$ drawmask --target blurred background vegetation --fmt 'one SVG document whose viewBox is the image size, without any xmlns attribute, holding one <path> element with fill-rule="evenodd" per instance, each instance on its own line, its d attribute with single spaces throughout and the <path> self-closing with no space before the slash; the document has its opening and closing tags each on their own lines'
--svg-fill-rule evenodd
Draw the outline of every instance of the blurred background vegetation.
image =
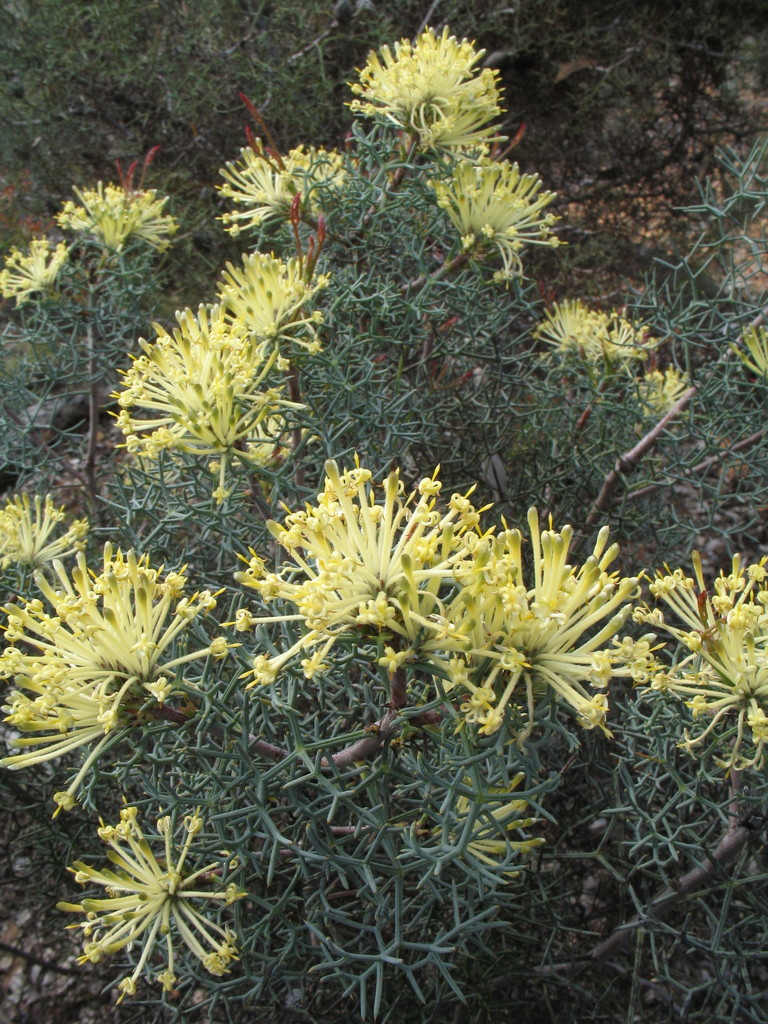
<svg viewBox="0 0 768 1024">
<path fill-rule="evenodd" d="M 675 209 L 696 199 L 698 182 L 717 171 L 713 155 L 718 144 L 747 148 L 768 121 L 768 12 L 762 0 L 645 0 L 591 0 L 577 5 L 559 0 L 435 0 L 337 0 L 133 0 L 3 0 L 0 13 L 0 248 L 19 242 L 48 221 L 73 186 L 116 179 L 115 159 L 125 167 L 157 145 L 161 146 L 147 183 L 169 194 L 185 230 L 169 258 L 169 309 L 198 300 L 223 262 L 241 250 L 217 227 L 219 168 L 238 154 L 247 114 L 238 96 L 244 90 L 262 111 L 281 146 L 342 144 L 350 123 L 348 82 L 373 48 L 416 33 L 426 23 L 448 26 L 486 49 L 485 63 L 500 70 L 507 110 L 500 129 L 511 136 L 526 125 L 516 158 L 560 195 L 561 213 L 567 213 L 569 248 L 544 261 L 541 273 L 547 283 L 585 298 L 620 287 L 622 275 L 635 279 L 655 253 L 681 243 Z"/>
</svg>

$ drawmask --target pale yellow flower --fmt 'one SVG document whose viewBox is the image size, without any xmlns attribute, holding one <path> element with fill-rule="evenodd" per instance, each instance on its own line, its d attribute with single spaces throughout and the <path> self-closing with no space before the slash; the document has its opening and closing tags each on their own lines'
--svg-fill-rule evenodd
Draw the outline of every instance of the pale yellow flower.
<svg viewBox="0 0 768 1024">
<path fill-rule="evenodd" d="M 141 975 L 161 983 L 164 991 L 173 989 L 177 979 L 173 938 L 181 938 L 182 942 L 210 973 L 218 977 L 229 972 L 231 961 L 238 959 L 233 932 L 204 915 L 199 908 L 200 902 L 228 906 L 246 895 L 233 884 L 215 887 L 221 878 L 221 861 L 191 866 L 191 848 L 195 836 L 204 826 L 198 810 L 183 820 L 184 839 L 179 850 L 174 848 L 170 817 L 161 817 L 157 822 L 157 836 L 145 835 L 138 822 L 136 808 L 128 807 L 121 811 L 119 823 L 114 826 L 101 825 L 98 834 L 109 848 L 108 857 L 113 867 L 98 869 L 77 860 L 70 869 L 80 885 L 93 884 L 106 890 L 106 897 L 84 898 L 81 903 L 59 902 L 58 909 L 87 915 L 83 922 L 68 927 L 81 929 L 85 939 L 83 955 L 78 958 L 78 963 L 95 963 L 125 948 L 140 947 L 141 954 L 132 973 L 120 981 L 118 1003 L 127 995 L 135 994 L 137 981 Z M 164 943 L 167 966 L 158 974 L 152 960 Z M 152 843 L 157 840 L 163 851 L 159 860 L 153 851 Z"/>
<path fill-rule="evenodd" d="M 507 833 L 528 828 L 537 821 L 534 817 L 524 816 L 528 805 L 525 800 L 516 798 L 500 804 L 495 800 L 471 799 L 464 795 L 459 795 L 456 800 L 457 828 L 452 838 L 457 839 L 460 831 L 470 827 L 470 834 L 466 849 L 469 854 L 484 863 L 493 866 L 511 850 L 524 854 L 545 842 L 543 838 L 512 839 Z M 488 796 L 511 795 L 524 778 L 524 773 L 519 773 L 511 780 L 508 791 L 493 787 L 488 790 Z M 472 780 L 465 777 L 464 785 L 472 788 Z M 507 874 L 516 874 L 514 870 Z"/>
<path fill-rule="evenodd" d="M 357 467 L 341 474 L 333 460 L 325 464 L 326 482 L 315 504 L 287 515 L 282 526 L 270 521 L 270 531 L 293 560 L 277 573 L 266 572 L 264 561 L 253 552 L 246 571 L 235 574 L 238 581 L 258 591 L 266 602 L 281 601 L 296 609 L 284 615 L 250 618 L 249 622 L 294 621 L 303 624 L 302 637 L 287 650 L 272 659 L 260 654 L 254 659 L 251 684 L 274 682 L 281 668 L 302 652 L 317 651 L 304 667 L 314 674 L 340 636 L 369 642 L 381 636 L 395 639 L 397 648 L 416 657 L 431 644 L 449 644 L 453 626 L 443 617 L 442 589 L 451 584 L 458 565 L 469 556 L 466 537 L 478 531 L 479 514 L 465 495 L 453 494 L 444 513 L 436 508 L 440 482 L 434 477 L 424 479 L 414 492 L 406 498 L 398 471 L 393 471 L 382 485 L 380 501 L 369 470 Z M 382 663 L 391 670 L 406 659 L 389 645 Z"/>
<path fill-rule="evenodd" d="M 730 574 L 721 573 L 710 588 L 705 585 L 700 555 L 693 554 L 694 578 L 689 577 L 680 569 L 659 574 L 650 586 L 651 595 L 668 606 L 672 613 L 671 622 L 661 609 L 639 608 L 635 618 L 661 628 L 675 640 L 682 655 L 660 670 L 662 685 L 651 684 L 651 691 L 674 693 L 684 699 L 695 719 L 706 721 L 693 738 L 687 735 L 683 745 L 691 752 L 709 738 L 725 732 L 731 748 L 722 760 L 723 765 L 738 769 L 752 767 L 759 769 L 764 765 L 768 735 L 764 724 L 768 707 L 768 558 L 744 567 L 739 556 L 734 556 Z M 752 750 L 744 751 L 748 734 L 751 738 Z"/>
<path fill-rule="evenodd" d="M 4 569 L 13 562 L 38 569 L 58 558 L 62 558 L 82 549 L 89 528 L 88 519 L 76 519 L 57 539 L 51 539 L 56 528 L 65 518 L 65 507 L 56 508 L 50 495 L 45 497 L 35 496 L 33 509 L 28 494 L 15 495 L 0 512 L 0 566 Z"/>
<path fill-rule="evenodd" d="M 323 321 L 323 316 L 320 310 L 311 311 L 307 308 L 318 292 L 329 284 L 328 275 L 318 275 L 307 283 L 303 263 L 294 257 L 284 262 L 271 255 L 255 252 L 244 256 L 241 269 L 228 262 L 222 276 L 218 293 L 223 316 L 237 322 L 238 326 L 258 341 L 269 341 L 276 346 L 290 342 L 300 345 L 312 355 L 321 349 L 315 326 Z"/>
<path fill-rule="evenodd" d="M 651 337 L 648 325 L 632 323 L 615 310 L 609 314 L 592 309 L 579 299 L 554 304 L 552 309 L 546 312 L 544 321 L 534 330 L 534 337 L 542 339 L 563 355 L 573 353 L 588 362 L 604 362 L 611 364 L 646 358 L 659 344 L 658 339 Z"/>
<path fill-rule="evenodd" d="M 511 834 L 528 828 L 538 820 L 525 814 L 528 805 L 525 799 L 515 798 L 502 802 L 499 798 L 510 797 L 524 779 L 524 773 L 519 773 L 510 780 L 509 788 L 488 787 L 485 792 L 476 794 L 474 781 L 468 776 L 462 780 L 462 788 L 473 793 L 472 798 L 464 792 L 457 794 L 451 813 L 446 814 L 442 825 L 430 828 L 417 827 L 416 834 L 422 846 L 437 841 L 461 851 L 460 856 L 476 860 L 491 867 L 495 867 L 512 852 L 524 855 L 544 843 L 544 838 L 513 838 Z M 503 871 L 508 877 L 520 873 L 518 867 Z"/>
<path fill-rule="evenodd" d="M 162 212 L 169 198 L 158 196 L 155 190 L 128 190 L 120 186 L 110 185 L 104 186 L 100 181 L 94 189 L 81 190 L 74 188 L 80 204 L 68 200 L 57 217 L 57 222 L 63 228 L 92 236 L 110 250 L 120 251 L 130 238 L 142 240 L 155 249 L 163 251 L 169 247 L 169 236 L 175 233 L 178 227 L 173 217 Z"/>
<path fill-rule="evenodd" d="M 464 251 L 481 254 L 495 248 L 502 258 L 503 268 L 494 275 L 495 280 L 506 281 L 522 274 L 521 252 L 525 245 L 557 246 L 562 243 L 551 233 L 556 219 L 555 214 L 542 212 L 557 197 L 553 192 L 541 191 L 542 183 L 537 174 L 522 174 L 517 164 L 485 158 L 473 162 L 464 159 L 456 164 L 449 179 L 428 181 L 436 195 L 438 205 L 445 210 L 458 231 Z"/>
<path fill-rule="evenodd" d="M 318 192 L 329 187 L 338 188 L 344 180 L 343 156 L 334 150 L 300 146 L 293 149 L 281 159 L 282 166 L 265 150 L 261 141 L 254 142 L 256 150 L 249 146 L 241 149 L 239 161 L 228 163 L 220 172 L 227 182 L 217 188 L 220 193 L 237 207 L 236 211 L 224 213 L 220 218 L 231 235 L 236 236 L 242 231 L 258 228 L 271 222 L 286 222 L 295 198 L 298 194 L 311 215 L 316 216 L 322 211 L 318 201 Z"/>
<path fill-rule="evenodd" d="M 78 555 L 76 568 L 68 575 L 60 561 L 53 562 L 54 584 L 38 572 L 36 580 L 47 605 L 39 599 L 6 607 L 5 649 L 0 656 L 0 678 L 15 679 L 16 688 L 7 699 L 5 721 L 21 733 L 10 745 L 23 751 L 3 758 L 2 765 L 17 769 L 54 759 L 90 744 L 95 744 L 66 791 L 53 796 L 59 808 L 72 808 L 80 784 L 93 763 L 115 738 L 168 700 L 183 682 L 183 665 L 210 655 L 210 646 L 174 657 L 170 648 L 196 617 L 216 607 L 215 597 L 206 591 L 183 597 L 186 581 L 184 569 L 161 576 L 162 568 L 152 569 L 146 557 L 114 549 L 109 543 L 104 546 L 102 571 L 97 574 L 88 569 L 83 553 Z"/>
<path fill-rule="evenodd" d="M 498 72 L 488 69 L 478 70 L 477 65 L 485 51 L 475 49 L 472 42 L 455 40 L 446 27 L 439 37 L 428 27 L 414 44 L 405 38 L 394 45 L 394 54 L 387 45 L 382 48 L 380 57 L 372 52 L 365 67 L 359 72 L 360 82 L 351 85 L 352 91 L 361 98 L 351 101 L 350 108 L 356 113 L 376 117 L 417 139 L 421 148 L 451 151 L 480 148 L 493 138 L 493 129 L 488 123 L 501 112 L 497 82 Z"/>
<path fill-rule="evenodd" d="M 223 498 L 228 493 L 225 483 L 229 465 L 242 461 L 254 466 L 268 465 L 286 444 L 289 430 L 284 413 L 301 407 L 283 397 L 283 385 L 269 385 L 269 377 L 279 357 L 276 347 L 260 340 L 218 306 L 201 306 L 196 316 L 190 309 L 177 314 L 178 326 L 170 333 L 156 323 L 157 338 L 151 343 L 140 340 L 144 354 L 134 359 L 131 368 L 124 373 L 123 390 L 115 394 L 121 407 L 118 423 L 126 438 L 126 447 L 133 454 L 154 459 L 163 450 L 212 457 L 215 461 L 210 467 L 218 476 L 217 498 Z"/>
<path fill-rule="evenodd" d="M 760 377 L 768 377 L 768 331 L 764 326 L 746 328 L 743 334 L 743 341 L 750 355 L 748 357 L 739 346 L 732 345 L 730 349 L 737 354 L 747 368 Z"/>
<path fill-rule="evenodd" d="M 685 392 L 690 386 L 690 380 L 686 374 L 671 366 L 664 372 L 657 369 L 647 373 L 637 383 L 637 389 L 641 407 L 646 414 L 656 416 L 662 415 L 669 411 L 682 397 Z"/>
<path fill-rule="evenodd" d="M 39 292 L 52 292 L 60 271 L 69 258 L 69 250 L 65 244 L 59 243 L 53 251 L 48 240 L 44 238 L 30 241 L 29 251 L 25 253 L 14 247 L 5 260 L 5 268 L 0 274 L 0 295 L 5 298 L 14 297 L 18 305 L 22 305 L 33 295 Z"/>
<path fill-rule="evenodd" d="M 600 530 L 591 555 L 578 567 L 568 561 L 573 528 L 540 530 L 537 510 L 529 510 L 532 565 L 529 573 L 520 530 L 506 529 L 495 536 L 488 535 L 474 543 L 471 562 L 463 561 L 454 573 L 460 587 L 444 614 L 455 624 L 456 634 L 464 638 L 463 651 L 446 662 L 447 690 L 467 693 L 460 710 L 466 723 L 477 725 L 479 734 L 492 735 L 505 721 L 520 716 L 527 722 L 518 739 L 523 742 L 533 727 L 535 700 L 547 691 L 576 711 L 578 723 L 587 728 L 598 727 L 610 735 L 606 723 L 607 701 L 604 690 L 612 676 L 635 675 L 646 652 L 611 643 L 632 611 L 630 600 L 637 590 L 638 579 L 607 571 L 619 553 L 617 544 L 608 546 L 608 528 Z"/>
</svg>

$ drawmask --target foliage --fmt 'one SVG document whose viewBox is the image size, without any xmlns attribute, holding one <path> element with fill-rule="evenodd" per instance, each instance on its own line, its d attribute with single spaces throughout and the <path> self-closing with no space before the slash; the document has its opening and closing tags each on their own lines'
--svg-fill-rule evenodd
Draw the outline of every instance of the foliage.
<svg viewBox="0 0 768 1024">
<path fill-rule="evenodd" d="M 243 208 L 236 232 L 255 247 L 223 270 L 216 296 L 142 339 L 157 260 L 173 228 L 160 197 L 132 180 L 80 191 L 81 210 L 58 219 L 73 241 L 11 252 L 0 287 L 15 309 L 4 325 L 3 451 L 18 496 L 5 511 L 34 535 L 35 572 L 4 543 L 6 714 L 9 767 L 28 777 L 30 829 L 49 851 L 63 842 L 39 823 L 54 803 L 78 882 L 101 888 L 61 907 L 84 915 L 85 960 L 108 959 L 126 1020 L 373 1019 L 615 1019 L 647 1012 L 660 1019 L 764 1021 L 765 865 L 757 842 L 765 811 L 766 650 L 762 518 L 766 503 L 765 374 L 754 374 L 765 299 L 758 254 L 765 250 L 766 144 L 722 153 L 723 178 L 705 186 L 691 211 L 702 231 L 686 256 L 667 262 L 639 293 L 607 308 L 549 291 L 545 268 L 562 254 L 564 202 L 509 160 L 508 140 L 488 136 L 497 83 L 459 42 L 428 32 L 363 73 L 365 99 L 342 152 L 309 147 L 282 154 L 256 105 L 247 148 L 225 165 L 221 197 Z M 453 87 L 482 74 L 466 109 L 412 90 L 439 46 Z M 91 519 L 48 545 L 56 496 Z M 713 586 L 721 554 L 746 556 Z M 92 828 L 98 818 L 113 868 L 105 868 Z M 649 607 L 679 590 L 668 603 L 686 628 Z M 104 201 L 114 230 L 94 230 Z"/>
<path fill-rule="evenodd" d="M 299 144 L 338 146 L 349 126 L 347 84 L 375 48 L 417 34 L 427 16 L 486 48 L 485 65 L 499 74 L 505 91 L 503 131 L 512 137 L 525 123 L 524 171 L 534 168 L 569 202 L 571 223 L 566 236 L 570 244 L 556 265 L 562 282 L 599 265 L 643 266 L 659 232 L 667 234 L 676 207 L 692 201 L 698 176 L 719 173 L 711 157 L 716 143 L 742 146 L 765 116 L 751 98 L 763 85 L 767 23 L 760 0 L 708 0 L 697 5 L 593 0 L 578 7 L 555 0 L 493 5 L 475 0 L 442 0 L 436 7 L 414 0 L 338 0 L 238 0 L 187 0 L 183 3 L 109 0 L 12 0 L 0 8 L 0 186 L 14 188 L 12 221 L 46 220 L 76 185 L 89 187 L 112 177 L 115 158 L 127 162 L 160 144 L 155 186 L 172 197 L 173 211 L 186 225 L 170 257 L 175 287 L 166 309 L 194 302 L 217 268 L 239 251 L 211 227 L 210 210 L 219 166 L 243 142 L 239 92 L 245 88 L 273 125 L 284 152 Z M 678 218 L 675 235 L 686 228 Z"/>
</svg>

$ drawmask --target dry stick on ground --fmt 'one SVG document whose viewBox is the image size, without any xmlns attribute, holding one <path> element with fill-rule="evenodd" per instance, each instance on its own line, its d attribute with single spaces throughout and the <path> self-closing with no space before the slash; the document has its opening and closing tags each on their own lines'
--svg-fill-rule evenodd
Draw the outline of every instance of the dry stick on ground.
<svg viewBox="0 0 768 1024">
<path fill-rule="evenodd" d="M 77 968 L 62 966 L 30 953 L 16 946 L 0 941 L 0 951 L 8 953 L 15 957 L 23 959 L 30 963 L 40 967 L 45 971 L 49 971 L 65 975 L 82 976 L 81 970 Z"/>
<path fill-rule="evenodd" d="M 618 457 L 613 469 L 606 477 L 600 492 L 585 522 L 585 528 L 591 527 L 600 519 L 600 514 L 608 505 L 612 495 L 622 475 L 633 470 L 647 452 L 652 448 L 667 425 L 688 403 L 698 389 L 692 385 L 655 426 L 629 451 Z"/>
</svg>

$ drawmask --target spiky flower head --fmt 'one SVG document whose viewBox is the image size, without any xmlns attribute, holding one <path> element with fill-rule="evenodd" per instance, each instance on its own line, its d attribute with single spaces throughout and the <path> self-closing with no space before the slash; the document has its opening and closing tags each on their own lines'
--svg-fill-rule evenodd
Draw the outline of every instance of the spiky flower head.
<svg viewBox="0 0 768 1024">
<path fill-rule="evenodd" d="M 406 497 L 398 470 L 389 474 L 378 495 L 369 470 L 359 467 L 341 473 L 333 460 L 325 464 L 325 485 L 315 504 L 287 515 L 283 524 L 268 523 L 272 534 L 292 559 L 279 573 L 266 572 L 264 561 L 253 552 L 246 571 L 235 574 L 238 581 L 258 591 L 266 602 L 285 602 L 296 610 L 286 614 L 246 621 L 297 621 L 305 632 L 291 648 L 271 660 L 259 654 L 254 661 L 251 684 L 273 682 L 281 668 L 301 652 L 314 652 L 301 663 L 307 679 L 325 667 L 324 660 L 339 637 L 355 638 L 359 642 L 389 641 L 381 662 L 392 671 L 433 643 L 442 643 L 452 625 L 444 619 L 441 591 L 451 581 L 459 563 L 468 557 L 467 536 L 478 532 L 479 514 L 466 495 L 453 494 L 444 513 L 436 508 L 441 485 L 435 475 L 420 482 L 415 491 Z"/>
<path fill-rule="evenodd" d="M 576 352 L 588 360 L 602 357 L 602 346 L 598 338 L 605 333 L 606 321 L 603 313 L 588 306 L 580 299 L 575 299 L 553 304 L 552 309 L 546 312 L 544 321 L 534 330 L 534 337 L 542 339 L 562 354 Z"/>
<path fill-rule="evenodd" d="M 589 362 L 605 362 L 609 365 L 618 364 L 636 359 L 645 359 L 658 344 L 658 339 L 651 337 L 650 330 L 646 324 L 633 324 L 616 309 L 608 313 L 592 308 L 580 299 L 566 299 L 562 302 L 555 302 L 551 309 L 547 310 L 544 320 L 534 332 L 534 338 L 540 338 L 562 355 L 574 354 Z"/>
<path fill-rule="evenodd" d="M 222 214 L 221 219 L 232 236 L 272 223 L 287 222 L 294 199 L 298 194 L 311 215 L 322 213 L 317 194 L 330 187 L 339 188 L 344 178 L 343 157 L 337 151 L 299 145 L 278 161 L 257 139 L 252 146 L 241 148 L 239 161 L 227 163 L 220 172 L 227 182 L 217 188 L 220 194 L 234 204 L 237 210 Z"/>
<path fill-rule="evenodd" d="M 540 530 L 537 509 L 528 512 L 532 573 L 527 572 L 521 531 L 507 528 L 474 544 L 472 560 L 457 567 L 456 576 L 460 588 L 446 612 L 465 641 L 464 651 L 453 656 L 447 664 L 447 689 L 465 698 L 460 707 L 464 724 L 477 725 L 479 734 L 492 735 L 506 720 L 526 722 L 518 738 L 522 743 L 533 728 L 535 702 L 547 692 L 576 711 L 579 724 L 587 728 L 600 727 L 606 735 L 607 685 L 614 675 L 636 675 L 644 666 L 649 644 L 611 644 L 632 610 L 630 600 L 637 589 L 637 577 L 623 578 L 608 569 L 619 553 L 617 544 L 608 546 L 608 528 L 600 530 L 591 555 L 579 566 L 568 561 L 573 528 Z"/>
<path fill-rule="evenodd" d="M 156 250 L 163 251 L 170 245 L 169 237 L 176 232 L 178 225 L 172 216 L 162 213 L 169 197 L 159 197 L 154 189 L 134 190 L 99 182 L 95 189 L 74 189 L 79 202 L 67 201 L 57 217 L 58 224 L 63 228 L 91 236 L 110 250 L 120 252 L 131 237 L 143 241 Z"/>
<path fill-rule="evenodd" d="M 305 264 L 294 257 L 285 262 L 270 254 L 256 252 L 243 256 L 242 269 L 228 263 L 222 275 L 218 295 L 224 317 L 238 322 L 239 326 L 256 340 L 270 342 L 276 347 L 292 342 L 304 348 L 312 355 L 321 349 L 315 326 L 323 321 L 323 316 L 320 310 L 311 311 L 307 308 L 320 290 L 327 286 L 330 278 L 326 275 L 317 275 L 307 282 Z"/>
<path fill-rule="evenodd" d="M 179 848 L 169 815 L 157 819 L 157 834 L 145 834 L 139 824 L 136 807 L 123 808 L 119 822 L 111 827 L 102 822 L 97 834 L 109 848 L 107 856 L 114 867 L 100 869 L 77 860 L 70 868 L 79 884 L 99 886 L 106 891 L 106 896 L 85 898 L 79 903 L 60 902 L 57 909 L 87 915 L 84 921 L 67 927 L 81 929 L 86 942 L 78 963 L 96 963 L 120 950 L 138 945 L 141 952 L 133 972 L 118 983 L 119 999 L 135 994 L 140 975 L 161 984 L 165 992 L 173 989 L 177 980 L 174 941 L 179 939 L 212 975 L 221 976 L 229 972 L 231 961 L 238 959 L 233 932 L 210 919 L 200 908 L 200 904 L 227 906 L 246 895 L 232 883 L 224 886 L 221 881 L 223 866 L 220 859 L 201 866 L 193 863 L 192 843 L 204 824 L 198 810 L 184 818 L 181 830 L 183 837 Z M 157 974 L 152 961 L 164 944 L 166 967 Z M 162 852 L 157 857 L 152 846 L 159 846 Z"/>
<path fill-rule="evenodd" d="M 746 367 L 759 377 L 768 377 L 768 330 L 763 326 L 753 326 L 744 330 L 743 341 L 748 351 L 749 356 L 738 346 L 732 344 L 731 349 L 737 354 Z"/>
<path fill-rule="evenodd" d="M 768 735 L 768 577 L 766 558 L 744 567 L 739 556 L 734 556 L 730 573 L 721 572 L 711 588 L 706 587 L 699 553 L 693 553 L 694 580 L 679 569 L 658 574 L 650 586 L 651 594 L 669 609 L 639 607 L 634 617 L 663 630 L 676 641 L 679 649 L 670 667 L 659 667 L 651 679 L 649 693 L 671 693 L 684 699 L 696 722 L 692 735 L 686 732 L 683 746 L 692 752 L 709 738 L 730 746 L 720 764 L 737 769 L 751 767 L 759 769 L 764 765 Z"/>
<path fill-rule="evenodd" d="M 646 358 L 659 344 L 659 340 L 651 336 L 649 326 L 642 324 L 634 324 L 615 310 L 609 314 L 589 307 L 580 299 L 557 302 L 547 312 L 543 321 L 534 331 L 534 337 L 542 339 L 561 355 L 575 354 L 587 362 L 613 364 Z"/>
<path fill-rule="evenodd" d="M 690 380 L 687 374 L 677 370 L 674 366 L 670 366 L 663 372 L 657 369 L 648 372 L 637 383 L 638 396 L 641 407 L 646 414 L 653 416 L 658 416 L 667 413 L 682 397 L 690 386 Z"/>
<path fill-rule="evenodd" d="M 445 29 L 439 37 L 428 27 L 413 44 L 406 38 L 395 44 L 393 53 L 389 46 L 382 47 L 381 57 L 372 51 L 365 66 L 359 73 L 360 81 L 350 87 L 359 98 L 349 104 L 353 112 L 381 119 L 417 139 L 423 149 L 454 151 L 481 147 L 493 138 L 493 130 L 489 123 L 501 112 L 497 82 L 499 73 L 490 69 L 478 70 L 477 65 L 485 53 L 466 40 L 460 42 Z"/>
<path fill-rule="evenodd" d="M 76 519 L 58 538 L 52 539 L 52 535 L 66 515 L 64 507 L 55 507 L 51 495 L 34 497 L 34 509 L 27 493 L 13 497 L 0 512 L 0 566 L 5 570 L 12 562 L 36 569 L 82 549 L 89 528 L 88 519 Z"/>
<path fill-rule="evenodd" d="M 184 664 L 207 656 L 224 657 L 228 646 L 223 638 L 215 638 L 209 646 L 180 655 L 171 650 L 194 619 L 215 607 L 215 597 L 206 591 L 183 597 L 186 584 L 185 568 L 162 577 L 162 568 L 151 569 L 148 558 L 105 545 L 102 571 L 91 572 L 81 551 L 70 575 L 59 561 L 53 562 L 54 583 L 38 573 L 36 579 L 47 605 L 40 598 L 6 607 L 5 639 L 9 644 L 0 656 L 0 677 L 16 681 L 4 709 L 7 723 L 23 734 L 10 744 L 23 752 L 6 756 L 0 764 L 17 769 L 60 757 L 89 744 L 95 744 L 67 790 L 54 796 L 59 809 L 72 807 L 82 779 L 106 746 L 139 722 L 142 714 L 162 715 L 162 706 L 180 688 Z"/>
<path fill-rule="evenodd" d="M 14 247 L 6 258 L 4 268 L 0 275 L 0 295 L 4 298 L 15 298 L 18 305 L 22 305 L 38 292 L 51 293 L 61 270 L 68 260 L 69 254 L 68 246 L 61 242 L 52 250 L 48 239 L 32 239 L 27 253 Z"/>
<path fill-rule="evenodd" d="M 503 268 L 494 275 L 494 280 L 507 281 L 522 274 L 521 252 L 525 245 L 557 246 L 562 243 L 552 234 L 552 227 L 557 219 L 554 214 L 542 212 L 556 197 L 555 193 L 541 190 L 543 184 L 537 174 L 521 174 L 518 164 L 484 158 L 472 162 L 464 159 L 455 165 L 451 177 L 428 182 L 436 194 L 438 205 L 445 211 L 458 231 L 464 251 L 481 255 L 494 248 L 502 258 Z"/>
<path fill-rule="evenodd" d="M 117 422 L 126 437 L 126 446 L 130 453 L 154 459 L 162 450 L 213 457 L 218 478 L 217 498 L 221 499 L 228 493 L 225 483 L 228 466 L 242 461 L 253 466 L 265 465 L 276 458 L 288 430 L 283 414 L 300 406 L 283 398 L 283 387 L 267 383 L 278 356 L 275 347 L 259 340 L 239 322 L 225 315 L 221 306 L 201 307 L 196 315 L 188 309 L 177 314 L 178 325 L 170 333 L 157 323 L 154 342 L 140 341 L 143 352 L 124 374 L 123 389 L 116 394 L 121 410 Z"/>
</svg>

